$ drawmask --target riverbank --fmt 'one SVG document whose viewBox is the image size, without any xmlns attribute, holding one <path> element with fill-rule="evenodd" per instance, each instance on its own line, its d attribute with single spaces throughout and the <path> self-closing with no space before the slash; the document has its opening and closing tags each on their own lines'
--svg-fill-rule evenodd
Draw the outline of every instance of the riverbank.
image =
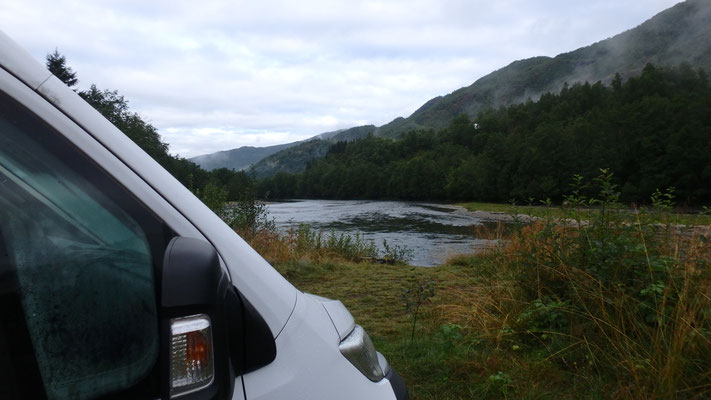
<svg viewBox="0 0 711 400">
<path fill-rule="evenodd" d="M 343 301 L 358 322 L 367 329 L 378 348 L 407 381 L 414 399 L 500 399 L 521 398 L 544 399 L 640 399 L 661 398 L 694 399 L 711 397 L 711 286 L 711 243 L 708 225 L 678 225 L 683 218 L 671 212 L 672 202 L 657 201 L 653 209 L 631 212 L 617 203 L 615 194 L 601 189 L 600 200 L 585 199 L 598 208 L 562 208 L 555 214 L 546 206 L 546 214 L 524 223 L 494 224 L 505 229 L 489 231 L 497 244 L 476 254 L 454 256 L 438 267 L 416 268 L 394 259 L 394 265 L 368 263 L 375 251 L 371 241 L 345 234 L 327 236 L 304 225 L 284 236 L 271 224 L 239 233 L 283 275 L 303 291 Z M 448 213 L 470 213 L 450 205 Z"/>
<path fill-rule="evenodd" d="M 569 218 L 571 210 L 558 206 L 536 205 L 518 205 L 494 203 L 470 202 L 449 205 L 455 212 L 464 213 L 484 220 L 500 222 L 509 222 L 518 221 L 526 223 L 543 218 L 555 218 L 560 219 Z M 689 212 L 685 210 L 668 210 L 660 212 L 649 208 L 639 208 L 631 207 L 623 210 L 630 216 L 641 213 L 653 217 L 657 223 L 671 224 L 683 226 L 703 226 L 711 224 L 711 216 L 706 209 L 697 210 L 697 212 Z M 575 212 L 586 219 L 589 214 L 599 212 L 599 208 L 593 207 L 579 207 Z"/>
<path fill-rule="evenodd" d="M 458 266 L 444 266 L 429 268 L 415 268 L 404 265 L 387 265 L 323 261 L 315 263 L 296 260 L 276 265 L 277 269 L 298 288 L 306 292 L 341 300 L 346 306 L 359 324 L 366 329 L 378 350 L 384 354 L 390 363 L 406 380 L 412 399 L 455 399 L 486 398 L 486 387 L 489 375 L 495 375 L 500 369 L 511 370 L 505 364 L 513 365 L 498 355 L 493 359 L 486 356 L 492 352 L 479 347 L 472 347 L 471 334 L 463 319 L 453 318 L 449 315 L 455 306 L 467 307 L 461 300 L 462 294 L 476 291 L 483 283 L 470 267 Z M 413 315 L 406 312 L 404 290 L 416 291 L 419 284 L 436 281 L 433 298 L 421 305 L 413 341 L 411 340 Z"/>
</svg>

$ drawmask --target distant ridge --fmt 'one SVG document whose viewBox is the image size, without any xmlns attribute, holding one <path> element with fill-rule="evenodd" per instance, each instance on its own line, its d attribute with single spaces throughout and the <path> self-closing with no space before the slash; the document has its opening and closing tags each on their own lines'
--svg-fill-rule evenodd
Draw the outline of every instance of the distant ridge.
<svg viewBox="0 0 711 400">
<path fill-rule="evenodd" d="M 343 130 L 332 133 L 324 134 L 268 156 L 256 163 L 251 169 L 257 178 L 261 178 L 271 176 L 279 172 L 290 173 L 296 173 L 304 170 L 309 161 L 326 156 L 330 147 L 334 142 L 355 140 L 374 133 L 377 128 L 373 125 L 368 125 Z"/>
<path fill-rule="evenodd" d="M 259 147 L 245 146 L 229 150 L 223 151 L 192 157 L 189 160 L 197 164 L 203 169 L 210 170 L 221 168 L 233 169 L 238 171 L 248 169 L 259 161 L 273 154 L 308 141 L 321 139 L 327 140 L 346 130 L 342 129 L 336 131 L 326 132 L 315 136 L 305 141 L 299 141 L 278 145 L 263 147 Z"/>
<path fill-rule="evenodd" d="M 202 168 L 209 171 L 210 170 L 221 168 L 233 169 L 238 171 L 247 169 L 260 160 L 270 155 L 301 143 L 299 142 L 285 144 L 265 147 L 258 147 L 244 146 L 239 148 L 193 157 L 188 160 L 196 163 Z"/>
</svg>

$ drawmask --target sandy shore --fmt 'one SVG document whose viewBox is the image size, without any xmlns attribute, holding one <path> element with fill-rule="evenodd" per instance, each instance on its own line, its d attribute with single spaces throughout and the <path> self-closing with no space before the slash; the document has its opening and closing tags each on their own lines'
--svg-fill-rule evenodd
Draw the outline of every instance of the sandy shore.
<svg viewBox="0 0 711 400">
<path fill-rule="evenodd" d="M 475 211 L 471 211 L 462 206 L 450 204 L 436 204 L 437 207 L 449 209 L 453 210 L 453 213 L 463 215 L 475 217 L 484 221 L 499 222 L 514 222 L 514 216 L 505 212 L 494 212 L 477 210 Z M 519 214 L 515 216 L 517 220 L 523 222 L 530 222 L 539 218 L 524 214 Z"/>
</svg>

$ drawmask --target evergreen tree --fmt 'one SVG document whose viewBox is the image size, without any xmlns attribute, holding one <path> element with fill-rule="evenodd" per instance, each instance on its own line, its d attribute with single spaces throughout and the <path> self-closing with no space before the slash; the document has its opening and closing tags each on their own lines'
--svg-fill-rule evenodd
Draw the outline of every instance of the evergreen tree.
<svg viewBox="0 0 711 400">
<path fill-rule="evenodd" d="M 46 65 L 49 71 L 71 88 L 75 86 L 78 82 L 75 72 L 71 68 L 66 65 L 66 60 L 65 56 L 59 53 L 57 49 L 52 53 L 46 55 Z"/>
</svg>

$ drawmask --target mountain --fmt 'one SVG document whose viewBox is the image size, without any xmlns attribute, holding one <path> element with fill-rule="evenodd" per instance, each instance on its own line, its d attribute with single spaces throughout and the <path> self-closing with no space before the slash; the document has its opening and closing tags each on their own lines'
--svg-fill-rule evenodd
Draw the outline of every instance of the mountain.
<svg viewBox="0 0 711 400">
<path fill-rule="evenodd" d="M 219 168 L 225 168 L 232 169 L 237 171 L 247 169 L 260 160 L 275 153 L 297 145 L 302 142 L 294 142 L 285 144 L 265 147 L 259 147 L 245 146 L 238 148 L 194 157 L 189 160 L 197 164 L 202 168 L 208 171 Z"/>
<path fill-rule="evenodd" d="M 662 12 L 635 28 L 595 44 L 553 57 L 537 57 L 516 61 L 507 66 L 481 78 L 469 86 L 430 100 L 407 118 L 398 118 L 375 131 L 378 136 L 395 137 L 413 129 L 440 129 L 446 126 L 459 114 L 466 114 L 473 118 L 484 109 L 525 102 L 529 97 L 535 100 L 547 92 L 558 92 L 566 82 L 570 84 L 587 81 L 609 83 L 617 72 L 624 78 L 639 74 L 647 63 L 664 66 L 675 65 L 686 62 L 696 67 L 708 68 L 711 64 L 711 2 L 707 0 L 688 0 Z"/>
<path fill-rule="evenodd" d="M 284 144 L 265 147 L 259 147 L 245 146 L 234 149 L 207 154 L 190 158 L 188 159 L 208 171 L 215 169 L 222 168 L 232 169 L 238 171 L 248 169 L 261 160 L 273 154 L 309 141 L 318 140 L 328 140 L 346 131 L 358 128 L 351 128 L 322 133 L 304 141 L 298 141 Z"/>
<path fill-rule="evenodd" d="M 321 134 L 316 137 L 268 156 L 254 164 L 251 169 L 257 178 L 262 178 L 274 175 L 279 172 L 290 173 L 297 173 L 302 171 L 310 161 L 324 157 L 333 143 L 340 141 L 350 141 L 365 137 L 375 132 L 376 127 L 372 125 L 368 125 Z"/>
<path fill-rule="evenodd" d="M 272 154 L 254 165 L 258 177 L 270 176 L 280 172 L 292 173 L 302 171 L 310 160 L 324 156 L 331 144 L 337 141 L 350 141 L 371 135 L 394 138 L 412 130 L 441 129 L 449 125 L 456 116 L 464 114 L 475 120 L 478 113 L 489 108 L 521 103 L 530 98 L 534 100 L 547 92 L 558 92 L 564 85 L 587 81 L 609 83 L 618 72 L 624 78 L 638 75 L 648 63 L 663 66 L 670 66 L 687 63 L 694 67 L 708 69 L 711 65 L 711 0 L 688 0 L 663 11 L 637 27 L 597 43 L 553 57 L 535 57 L 514 62 L 477 80 L 471 85 L 428 101 L 407 118 L 400 117 L 381 127 L 363 126 L 329 133 L 326 140 L 305 142 Z"/>
</svg>

